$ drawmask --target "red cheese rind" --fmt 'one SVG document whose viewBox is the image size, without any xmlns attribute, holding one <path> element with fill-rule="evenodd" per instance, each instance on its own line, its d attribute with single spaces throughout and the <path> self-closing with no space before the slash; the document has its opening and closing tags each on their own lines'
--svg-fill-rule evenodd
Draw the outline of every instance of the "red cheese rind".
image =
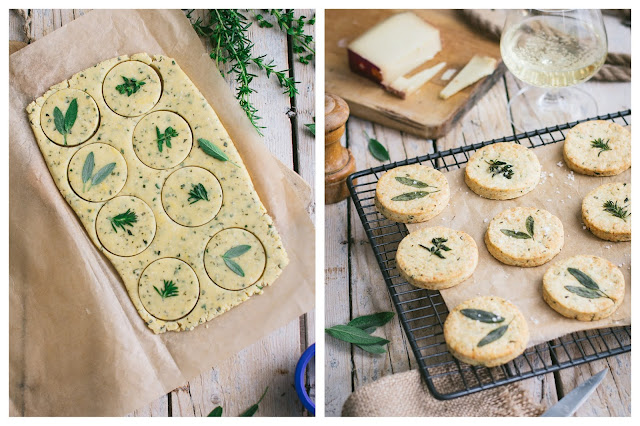
<svg viewBox="0 0 640 426">
<path fill-rule="evenodd" d="M 358 54 L 349 49 L 348 50 L 348 56 L 349 64 L 351 71 L 375 82 L 381 85 L 383 78 L 380 68 Z"/>
</svg>

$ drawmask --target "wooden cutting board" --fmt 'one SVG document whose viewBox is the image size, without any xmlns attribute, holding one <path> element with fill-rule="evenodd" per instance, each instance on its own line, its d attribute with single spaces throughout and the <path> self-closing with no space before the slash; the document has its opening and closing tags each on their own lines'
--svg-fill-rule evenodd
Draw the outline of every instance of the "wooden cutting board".
<svg viewBox="0 0 640 426">
<path fill-rule="evenodd" d="M 442 49 L 434 58 L 415 71 L 430 67 L 443 61 L 448 63 L 438 75 L 404 100 L 388 93 L 375 83 L 350 71 L 347 56 L 347 45 L 358 36 L 382 20 L 402 10 L 325 10 L 325 92 L 337 94 L 348 102 L 352 115 L 426 138 L 437 138 L 444 135 L 504 73 L 505 68 L 501 60 L 499 44 L 472 29 L 452 10 L 414 10 L 416 14 L 440 30 Z M 490 56 L 499 60 L 499 66 L 493 74 L 483 79 L 446 100 L 439 99 L 438 94 L 449 83 L 439 78 L 447 70 L 453 68 L 460 71 L 475 54 Z"/>
</svg>

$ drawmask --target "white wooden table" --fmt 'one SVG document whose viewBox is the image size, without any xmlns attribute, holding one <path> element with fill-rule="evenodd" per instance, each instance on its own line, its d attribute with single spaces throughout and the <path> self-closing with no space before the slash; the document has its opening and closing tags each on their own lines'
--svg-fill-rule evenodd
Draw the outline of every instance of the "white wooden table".
<svg viewBox="0 0 640 426">
<path fill-rule="evenodd" d="M 133 412 L 129 416 L 206 416 L 215 406 L 222 405 L 225 416 L 236 416 L 257 401 L 267 386 L 269 390 L 255 416 L 304 416 L 308 415 L 299 401 L 294 386 L 294 374 L 297 361 L 305 349 L 315 341 L 315 314 L 312 312 L 302 316 L 243 350 L 236 355 L 148 405 Z M 272 153 L 286 165 L 297 172 L 313 187 L 315 170 L 314 159 L 314 137 L 303 124 L 313 123 L 315 64 L 305 65 L 298 62 L 287 37 L 277 28 L 261 28 L 253 24 L 248 35 L 255 44 L 254 53 L 265 54 L 277 64 L 279 69 L 293 67 L 293 74 L 298 84 L 299 95 L 291 99 L 282 94 L 282 90 L 274 79 L 268 80 L 262 75 L 251 84 L 258 91 L 250 97 L 262 117 L 264 142 Z M 28 10 L 31 21 L 28 37 L 25 31 L 23 17 L 15 10 L 10 11 L 10 40 L 27 41 L 36 40 L 84 14 L 84 10 Z M 311 361 L 307 376 L 307 385 L 310 395 L 315 398 L 315 372 Z M 205 10 L 195 10 L 191 17 L 207 18 Z M 297 10 L 296 15 L 314 16 L 314 10 Z M 313 218 L 313 203 L 308 209 Z M 235 84 L 230 82 L 230 86 L 235 92 Z"/>
<path fill-rule="evenodd" d="M 378 265 L 352 202 L 348 200 L 325 207 L 325 296 L 326 326 L 344 324 L 358 316 L 384 311 L 395 311 Z M 392 162 L 451 148 L 513 134 L 507 113 L 508 96 L 513 96 L 522 85 L 508 72 L 447 135 L 433 142 L 353 117 L 347 122 L 346 141 L 354 156 L 358 171 L 380 165 L 369 153 L 363 130 L 386 146 Z M 372 355 L 327 336 L 325 352 L 326 416 L 339 416 L 344 402 L 350 393 L 384 376 L 417 368 L 416 362 L 398 320 L 395 318 L 378 334 L 391 341 L 388 354 L 379 356 Z M 630 386 L 630 353 L 526 380 L 521 383 L 533 400 L 550 406 L 589 377 L 607 367 L 611 370 L 597 390 L 577 412 L 576 416 L 629 416 L 631 409 Z M 630 83 L 605 83 L 587 82 L 581 87 L 593 94 L 598 101 L 600 114 L 631 108 Z M 614 17 L 605 17 L 611 52 L 630 53 L 630 28 L 624 26 Z"/>
</svg>

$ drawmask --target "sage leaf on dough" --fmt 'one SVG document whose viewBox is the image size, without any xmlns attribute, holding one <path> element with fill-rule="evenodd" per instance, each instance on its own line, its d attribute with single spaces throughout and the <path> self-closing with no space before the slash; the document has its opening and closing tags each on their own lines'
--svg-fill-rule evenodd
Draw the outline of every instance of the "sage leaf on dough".
<svg viewBox="0 0 640 426">
<path fill-rule="evenodd" d="M 236 166 L 237 167 L 241 167 L 230 160 L 226 153 L 218 147 L 209 141 L 200 137 L 198 140 L 200 148 L 208 155 L 220 161 L 227 162 L 227 161 Z"/>
<path fill-rule="evenodd" d="M 350 321 L 347 325 L 358 328 L 370 334 L 372 332 L 378 327 L 383 326 L 393 318 L 395 314 L 392 312 L 382 312 L 358 317 Z"/>
<path fill-rule="evenodd" d="M 59 107 L 55 107 L 53 112 L 54 118 L 54 122 L 56 129 L 59 133 L 63 135 L 64 139 L 64 145 L 67 145 L 67 134 L 70 133 L 71 129 L 75 123 L 77 117 L 78 107 L 77 100 L 75 97 L 70 103 L 68 108 L 64 115 L 63 114 Z"/>
<path fill-rule="evenodd" d="M 106 165 L 99 170 L 92 178 L 91 182 L 91 186 L 96 185 L 97 185 L 102 182 L 105 178 L 111 174 L 114 169 L 117 163 L 113 162 Z"/>
<path fill-rule="evenodd" d="M 224 262 L 227 267 L 233 272 L 241 277 L 245 277 L 245 274 L 243 270 L 240 266 L 239 264 L 232 260 L 233 259 L 223 257 Z"/>
<path fill-rule="evenodd" d="M 380 337 L 370 335 L 359 328 L 347 325 L 335 325 L 335 326 L 325 329 L 325 332 L 331 336 L 343 341 L 358 345 L 383 345 L 389 343 L 389 341 Z"/>
<path fill-rule="evenodd" d="M 478 309 L 462 309 L 460 312 L 465 316 L 470 319 L 479 321 L 485 323 L 499 323 L 504 321 L 505 319 L 501 316 L 497 314 L 491 312 Z"/>
<path fill-rule="evenodd" d="M 577 295 L 584 298 L 593 299 L 604 297 L 600 291 L 588 288 L 576 286 L 565 286 L 564 288 L 568 291 Z"/>
<path fill-rule="evenodd" d="M 372 156 L 378 160 L 382 162 L 390 160 L 389 154 L 386 148 L 377 140 L 369 137 L 365 130 L 364 132 L 365 136 L 368 141 L 368 149 Z"/>
<path fill-rule="evenodd" d="M 239 245 L 233 247 L 226 252 L 223 256 L 223 257 L 230 258 L 238 257 L 245 253 L 251 249 L 251 245 Z"/>
<path fill-rule="evenodd" d="M 532 216 L 528 216 L 526 220 L 526 227 L 527 231 L 531 237 L 532 239 L 534 235 L 534 220 Z"/>
<path fill-rule="evenodd" d="M 581 284 L 585 287 L 591 289 L 596 290 L 600 289 L 597 283 L 588 275 L 578 269 L 574 268 L 567 268 L 568 272 Z"/>
<path fill-rule="evenodd" d="M 490 332 L 482 339 L 478 342 L 477 347 L 481 347 L 491 343 L 501 338 L 506 332 L 508 328 L 509 324 L 506 324 L 495 329 Z"/>
<path fill-rule="evenodd" d="M 433 186 L 418 180 L 407 177 L 395 177 L 396 181 L 400 182 L 401 184 L 418 188 L 435 187 Z"/>
<path fill-rule="evenodd" d="M 531 235 L 528 234 L 524 232 L 517 231 L 505 229 L 501 229 L 501 232 L 506 235 L 514 238 L 521 239 L 532 239 Z"/>
<path fill-rule="evenodd" d="M 94 160 L 94 156 L 93 152 L 90 152 L 87 156 L 84 163 L 82 171 L 82 181 L 84 185 L 87 182 L 91 179 L 93 172 L 94 167 L 95 165 Z"/>
<path fill-rule="evenodd" d="M 437 192 L 439 192 L 439 190 L 430 192 L 424 191 L 418 191 L 406 193 L 401 194 L 392 198 L 391 200 L 394 201 L 409 201 L 422 198 L 430 194 Z"/>
</svg>

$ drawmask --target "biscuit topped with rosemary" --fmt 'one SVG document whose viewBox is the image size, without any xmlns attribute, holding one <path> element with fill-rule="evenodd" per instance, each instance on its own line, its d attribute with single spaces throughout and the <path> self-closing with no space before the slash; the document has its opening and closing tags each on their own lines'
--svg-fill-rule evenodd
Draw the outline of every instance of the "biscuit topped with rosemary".
<svg viewBox="0 0 640 426">
<path fill-rule="evenodd" d="M 515 305 L 501 298 L 494 296 L 482 296 L 465 301 L 450 312 L 446 319 L 444 326 L 444 337 L 448 348 L 452 355 L 462 361 L 472 365 L 480 365 L 492 367 L 504 364 L 512 360 L 524 352 L 529 338 L 528 326 L 524 317 Z"/>
<path fill-rule="evenodd" d="M 505 264 L 523 267 L 532 267 L 541 265 L 549 261 L 561 251 L 564 243 L 564 232 L 562 223 L 559 218 L 543 209 L 524 207 L 516 207 L 504 211 L 494 217 L 491 221 L 485 234 L 485 242 L 488 250 L 496 259 Z"/>
<path fill-rule="evenodd" d="M 414 286 L 432 290 L 437 290 L 451 287 L 463 282 L 473 274 L 478 262 L 478 253 L 477 246 L 473 238 L 464 232 L 438 226 L 421 229 L 411 233 L 400 242 L 396 255 L 396 264 L 401 276 Z"/>
<path fill-rule="evenodd" d="M 631 241 L 631 183 L 617 182 L 602 185 L 591 191 L 584 199 L 582 205 L 582 218 L 585 225 L 593 234 L 599 238 L 610 241 Z"/>
<path fill-rule="evenodd" d="M 551 266 L 543 277 L 543 297 L 550 307 L 565 317 L 576 319 L 582 321 L 596 321 L 610 316 L 622 304 L 625 294 L 625 282 L 623 274 L 614 264 L 607 260 L 596 256 L 579 255 L 558 262 Z"/>
<path fill-rule="evenodd" d="M 616 123 L 598 120 L 581 123 L 573 127 L 567 134 L 564 144 L 563 153 L 565 162 L 569 168 L 580 174 L 596 176 L 611 176 L 619 174 L 631 167 L 631 136 L 628 129 Z"/>
<path fill-rule="evenodd" d="M 496 143 L 480 148 L 471 156 L 465 169 L 465 182 L 473 192 L 484 198 L 502 200 L 517 198 L 533 190 L 539 182 L 541 173 L 541 166 L 535 154 L 524 146 L 514 143 Z"/>
<path fill-rule="evenodd" d="M 376 187 L 375 204 L 380 213 L 390 220 L 405 223 L 417 223 L 424 222 L 438 215 L 447 206 L 450 194 L 448 181 L 442 173 L 432 168 L 418 164 L 397 167 L 387 172 L 379 179 Z"/>
</svg>

